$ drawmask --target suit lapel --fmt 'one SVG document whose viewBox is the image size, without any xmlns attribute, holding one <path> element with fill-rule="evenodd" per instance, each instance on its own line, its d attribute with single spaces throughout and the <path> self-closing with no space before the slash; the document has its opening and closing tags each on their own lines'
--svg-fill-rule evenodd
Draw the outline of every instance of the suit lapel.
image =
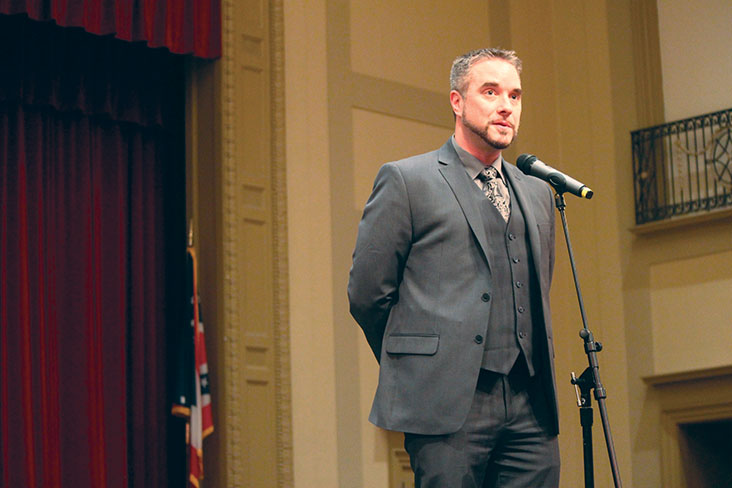
<svg viewBox="0 0 732 488">
<path fill-rule="evenodd" d="M 488 243 L 481 213 L 478 204 L 479 200 L 475 198 L 474 189 L 469 185 L 473 184 L 470 180 L 463 165 L 453 147 L 450 139 L 440 150 L 438 156 L 440 165 L 439 170 L 452 190 L 460 206 L 468 223 L 480 246 L 482 252 L 487 263 L 488 249 Z"/>
</svg>

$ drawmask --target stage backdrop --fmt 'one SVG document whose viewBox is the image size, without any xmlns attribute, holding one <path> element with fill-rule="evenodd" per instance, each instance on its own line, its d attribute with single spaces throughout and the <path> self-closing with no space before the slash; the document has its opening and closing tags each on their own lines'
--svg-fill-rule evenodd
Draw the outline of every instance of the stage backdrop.
<svg viewBox="0 0 732 488">
<path fill-rule="evenodd" d="M 52 22 L 35 22 L 22 15 L 0 17 L 0 181 L 0 487 L 142 487 L 182 485 L 184 473 L 168 469 L 168 465 L 180 464 L 184 446 L 170 412 L 170 400 L 167 393 L 169 324 L 178 319 L 185 254 L 182 58 L 162 49 L 89 34 L 78 28 L 60 28 Z"/>
</svg>

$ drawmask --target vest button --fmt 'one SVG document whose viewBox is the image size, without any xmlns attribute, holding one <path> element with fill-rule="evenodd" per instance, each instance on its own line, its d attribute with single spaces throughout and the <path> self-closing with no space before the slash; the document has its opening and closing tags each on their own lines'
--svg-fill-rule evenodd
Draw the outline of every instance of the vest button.
<svg viewBox="0 0 732 488">
<path fill-rule="evenodd" d="M 477 344 L 481 344 L 483 341 L 483 336 L 481 335 L 476 335 L 474 339 L 474 340 Z"/>
<path fill-rule="evenodd" d="M 490 300 L 490 295 L 487 293 L 483 293 L 481 297 L 482 301 L 487 302 Z"/>
<path fill-rule="evenodd" d="M 515 240 L 515 235 L 513 233 L 509 233 L 508 235 L 508 239 L 512 241 Z"/>
<path fill-rule="evenodd" d="M 524 307 L 520 307 L 522 306 L 518 307 L 518 311 L 519 313 L 523 313 L 525 311 Z"/>
<path fill-rule="evenodd" d="M 519 263 L 520 261 L 520 259 L 516 257 L 515 257 L 513 258 L 512 259 L 513 263 Z"/>
<path fill-rule="evenodd" d="M 521 339 L 525 338 L 527 334 L 526 333 L 526 332 L 521 331 L 520 333 L 519 331 L 519 336 Z"/>
<path fill-rule="evenodd" d="M 523 285 L 523 283 L 519 281 L 516 282 L 516 287 L 519 288 L 521 288 Z"/>
</svg>

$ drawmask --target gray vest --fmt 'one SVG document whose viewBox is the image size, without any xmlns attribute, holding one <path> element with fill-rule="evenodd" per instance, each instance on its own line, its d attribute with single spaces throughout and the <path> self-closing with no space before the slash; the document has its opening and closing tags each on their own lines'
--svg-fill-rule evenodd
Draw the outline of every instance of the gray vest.
<svg viewBox="0 0 732 488">
<path fill-rule="evenodd" d="M 492 203 L 484 197 L 481 202 L 480 206 L 489 245 L 488 255 L 492 284 L 490 317 L 485 342 L 485 348 L 481 368 L 503 374 L 509 373 L 519 357 L 525 360 L 530 375 L 534 376 L 533 345 L 533 320 L 532 293 L 537 290 L 531 275 L 532 260 L 524 216 L 509 185 L 512 203 L 509 221 L 505 222 Z"/>
</svg>

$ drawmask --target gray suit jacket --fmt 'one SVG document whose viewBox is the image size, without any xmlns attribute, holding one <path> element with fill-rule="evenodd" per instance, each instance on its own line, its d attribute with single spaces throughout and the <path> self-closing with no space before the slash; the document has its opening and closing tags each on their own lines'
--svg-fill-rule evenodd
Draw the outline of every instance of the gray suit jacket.
<svg viewBox="0 0 732 488">
<path fill-rule="evenodd" d="M 479 335 L 485 336 L 489 321 L 490 295 L 492 291 L 491 268 L 486 251 L 492 243 L 486 233 L 472 182 L 449 140 L 440 150 L 386 164 L 380 169 L 360 223 L 348 288 L 351 313 L 361 327 L 380 365 L 379 383 L 369 419 L 383 429 L 435 435 L 456 432 L 466 420 L 475 390 L 484 348 L 475 338 Z M 549 295 L 554 259 L 554 207 L 551 188 L 539 179 L 529 176 L 504 161 L 504 171 L 514 190 L 515 202 L 523 211 L 542 298 L 542 313 L 536 317 L 535 333 L 545 338 L 546 350 L 537 356 L 547 359 L 540 369 L 549 405 L 553 408 L 554 428 L 558 431 Z"/>
</svg>

